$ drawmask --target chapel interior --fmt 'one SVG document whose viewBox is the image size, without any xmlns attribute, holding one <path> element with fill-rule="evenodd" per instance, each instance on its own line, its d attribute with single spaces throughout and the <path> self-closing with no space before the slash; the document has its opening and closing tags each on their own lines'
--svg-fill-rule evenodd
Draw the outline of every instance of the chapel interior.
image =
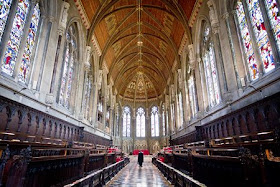
<svg viewBox="0 0 280 187">
<path fill-rule="evenodd" d="M 280 158 L 280 0 L 0 0 L 0 186 L 9 187 L 90 186 L 151 186 L 224 187 L 233 186 L 256 187 L 260 186 L 269 187 L 279 186 Z M 144 162 L 141 168 L 137 163 L 137 158 L 140 151 L 144 153 Z"/>
</svg>

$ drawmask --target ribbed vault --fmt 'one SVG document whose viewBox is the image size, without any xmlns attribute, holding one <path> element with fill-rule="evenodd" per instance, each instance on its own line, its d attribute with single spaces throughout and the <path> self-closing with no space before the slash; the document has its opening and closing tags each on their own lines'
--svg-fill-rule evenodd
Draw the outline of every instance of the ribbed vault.
<svg viewBox="0 0 280 187">
<path fill-rule="evenodd" d="M 154 98 L 158 97 L 163 91 L 167 84 L 167 80 L 171 75 L 171 70 L 175 60 L 179 62 L 178 50 L 180 46 L 184 33 L 191 40 L 188 24 L 188 19 L 195 4 L 195 0 L 172 0 L 174 1 L 166 0 L 81 0 L 86 13 L 91 23 L 88 33 L 88 37 L 87 41 L 89 44 L 94 33 L 100 46 L 102 53 L 100 59 L 101 67 L 105 61 L 109 71 L 108 77 L 113 79 L 115 87 L 120 95 L 125 98 L 139 100 Z"/>
</svg>

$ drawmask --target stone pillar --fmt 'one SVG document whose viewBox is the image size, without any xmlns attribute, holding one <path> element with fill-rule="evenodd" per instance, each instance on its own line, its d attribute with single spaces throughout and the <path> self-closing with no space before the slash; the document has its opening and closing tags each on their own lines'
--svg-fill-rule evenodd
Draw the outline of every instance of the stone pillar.
<svg viewBox="0 0 280 187">
<path fill-rule="evenodd" d="M 65 36 L 66 25 L 68 17 L 68 11 L 70 7 L 70 4 L 66 2 L 62 2 L 62 6 L 60 15 L 59 24 L 57 32 L 58 36 L 56 47 L 55 57 L 53 67 L 50 84 L 49 93 L 46 94 L 46 96 L 45 100 L 46 104 L 52 105 L 54 103 L 55 97 L 59 91 L 58 89 L 60 87 L 58 86 L 59 82 L 58 77 L 59 79 L 58 66 L 58 65 L 61 60 L 61 67 L 63 67 L 63 54 L 64 50 L 62 46 L 60 45 L 65 43 Z M 42 64 L 43 66 L 43 61 L 40 69 L 40 73 L 38 79 L 38 83 L 37 90 L 41 89 L 40 88 L 39 86 L 42 78 L 42 73 L 43 73 L 41 69 L 43 69 Z M 46 51 L 44 50 L 45 51 L 44 55 L 46 55 Z M 56 92 L 55 88 L 57 88 Z M 47 47 L 46 44 L 45 47 Z"/>
<path fill-rule="evenodd" d="M 92 125 L 95 127 L 97 127 L 97 122 L 96 124 L 97 120 L 97 110 L 98 94 L 98 87 L 97 83 L 94 83 L 93 86 L 93 99 L 92 103 L 93 107 L 92 114 Z"/>
<path fill-rule="evenodd" d="M 225 22 L 227 30 L 228 40 L 230 45 L 231 55 L 232 60 L 234 69 L 235 78 L 237 82 L 237 89 L 242 89 L 241 82 L 238 70 L 237 69 L 237 62 L 235 54 L 235 48 L 234 48 L 231 30 L 229 18 L 229 13 L 225 13 L 223 16 L 223 18 Z"/>
<path fill-rule="evenodd" d="M 221 45 L 220 41 L 219 32 L 220 28 L 219 21 L 218 17 L 213 0 L 209 0 L 207 3 L 207 4 L 209 8 L 209 13 L 212 31 L 214 35 L 214 40 L 213 40 L 215 45 L 214 46 L 216 53 L 215 52 L 216 58 L 217 69 L 219 68 L 220 70 L 218 75 L 220 84 L 219 83 L 221 92 L 220 90 L 222 100 L 226 100 L 228 99 L 226 95 L 227 93 L 228 95 L 228 85 L 227 81 L 226 76 L 223 59 L 221 51 Z"/>
<path fill-rule="evenodd" d="M 109 110 L 109 114 L 110 116 L 109 121 L 110 135 L 111 136 L 113 136 L 113 127 L 114 129 L 113 124 L 113 115 L 114 111 L 113 107 L 110 107 Z"/>
<path fill-rule="evenodd" d="M 198 102 L 200 110 L 199 110 L 201 113 L 207 111 L 208 109 L 208 97 L 206 85 L 206 81 L 203 80 L 206 80 L 203 62 L 202 63 L 201 58 L 197 58 L 197 60 L 198 68 L 196 68 L 196 72 L 198 76 L 197 77 L 196 86 L 197 84 L 197 92 L 201 94 L 198 94 Z"/>
</svg>

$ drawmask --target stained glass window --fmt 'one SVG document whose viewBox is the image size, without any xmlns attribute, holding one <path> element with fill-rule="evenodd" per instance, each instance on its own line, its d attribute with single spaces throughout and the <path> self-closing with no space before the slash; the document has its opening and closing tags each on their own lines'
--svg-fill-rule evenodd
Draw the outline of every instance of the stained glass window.
<svg viewBox="0 0 280 187">
<path fill-rule="evenodd" d="M 179 107 L 179 111 L 178 116 L 179 114 L 180 123 L 178 124 L 180 124 L 179 128 L 182 128 L 184 122 L 183 118 L 184 120 L 183 105 L 183 101 L 181 91 L 178 96 L 178 101 L 179 101 L 178 105 Z"/>
<path fill-rule="evenodd" d="M 20 66 L 20 70 L 18 76 L 20 82 L 25 83 L 27 82 L 27 78 L 30 72 L 31 58 L 31 57 L 35 43 L 36 35 L 40 18 L 40 12 L 39 5 L 38 2 L 34 9 L 34 14 L 33 12 L 29 30 L 26 43 L 24 50 L 22 61 Z"/>
<path fill-rule="evenodd" d="M 250 74 L 251 80 L 254 80 L 258 79 L 259 76 L 259 72 L 258 67 L 256 63 L 256 60 L 255 55 L 253 50 L 253 46 L 251 41 L 251 37 L 249 31 L 248 25 L 245 16 L 244 8 L 241 1 L 238 1 L 237 4 L 237 9 L 236 7 L 238 18 L 239 26 L 240 28 L 242 41 L 246 56 L 248 65 L 249 72 Z"/>
<path fill-rule="evenodd" d="M 159 120 L 158 109 L 155 105 L 153 108 L 152 106 L 151 115 L 151 135 L 152 137 L 159 136 Z"/>
<path fill-rule="evenodd" d="M 280 18 L 279 9 L 278 9 L 276 0 L 265 0 L 265 6 L 266 4 L 267 13 L 271 24 L 272 30 L 273 28 L 273 32 L 277 45 L 279 51 L 280 49 Z"/>
<path fill-rule="evenodd" d="M 261 11 L 258 0 L 247 0 L 247 3 L 250 17 L 252 22 L 253 28 L 257 41 L 256 41 L 258 45 L 263 64 L 265 73 L 269 72 L 270 71 L 275 68 L 274 59 L 274 57 L 272 53 L 272 49 L 268 38 L 266 29 Z"/>
<path fill-rule="evenodd" d="M 126 137 L 130 137 L 130 129 L 131 117 L 130 108 L 128 107 L 124 107 L 123 114 L 123 136 Z"/>
<path fill-rule="evenodd" d="M 10 12 L 10 8 L 11 6 L 12 0 L 1 0 L 0 3 L 0 41 L 1 43 L 2 36 L 4 32 L 6 24 L 7 19 Z"/>
<path fill-rule="evenodd" d="M 197 107 L 196 94 L 194 80 L 193 76 L 191 76 L 188 81 L 189 94 L 190 106 L 192 114 L 193 117 L 197 112 Z"/>
<path fill-rule="evenodd" d="M 4 59 L 2 63 L 2 71 L 11 76 L 13 75 L 14 70 L 18 53 L 19 48 L 21 40 L 23 34 L 23 30 L 28 12 L 30 3 L 29 4 L 29 0 L 20 0 L 18 4 L 18 5 L 13 23 L 12 28 L 6 48 L 4 56 Z"/>
<path fill-rule="evenodd" d="M 72 86 L 73 81 L 74 65 L 76 61 L 77 57 L 77 47 L 76 43 L 77 43 L 76 37 L 76 33 L 74 25 L 73 25 L 71 26 L 70 26 L 66 33 L 66 46 L 64 59 L 62 76 L 61 79 L 61 84 L 59 98 L 59 104 L 60 104 L 68 109 L 70 105 L 70 101 Z"/>
<path fill-rule="evenodd" d="M 166 136 L 166 129 L 165 124 L 166 126 L 165 121 L 165 107 L 166 106 L 162 105 L 162 124 L 163 136 Z"/>
<path fill-rule="evenodd" d="M 136 136 L 139 137 L 145 137 L 145 112 L 143 108 L 139 108 L 137 109 L 136 120 Z"/>
<path fill-rule="evenodd" d="M 220 103 L 220 95 L 218 81 L 217 70 L 216 66 L 214 48 L 212 42 L 210 38 L 210 30 L 209 26 L 206 26 L 204 30 L 203 37 L 203 60 L 205 73 L 207 90 L 208 94 L 209 103 L 211 107 L 212 107 Z"/>
</svg>

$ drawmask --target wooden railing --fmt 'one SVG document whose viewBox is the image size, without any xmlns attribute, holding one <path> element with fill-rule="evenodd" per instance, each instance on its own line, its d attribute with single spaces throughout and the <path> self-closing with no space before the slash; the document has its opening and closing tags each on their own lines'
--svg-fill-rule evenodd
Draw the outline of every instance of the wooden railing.
<svg viewBox="0 0 280 187">
<path fill-rule="evenodd" d="M 167 179 L 168 180 L 175 186 L 190 187 L 205 187 L 207 186 L 203 184 L 189 176 L 174 168 L 162 162 L 155 158 L 153 158 L 152 161 L 155 166 L 160 170 Z"/>
<path fill-rule="evenodd" d="M 104 168 L 93 173 L 70 184 L 63 186 L 66 187 L 82 187 L 86 186 L 90 187 L 97 186 L 102 186 L 104 185 L 111 179 L 123 168 L 129 163 L 129 159 L 128 158 L 126 159 L 121 161 Z"/>
</svg>

